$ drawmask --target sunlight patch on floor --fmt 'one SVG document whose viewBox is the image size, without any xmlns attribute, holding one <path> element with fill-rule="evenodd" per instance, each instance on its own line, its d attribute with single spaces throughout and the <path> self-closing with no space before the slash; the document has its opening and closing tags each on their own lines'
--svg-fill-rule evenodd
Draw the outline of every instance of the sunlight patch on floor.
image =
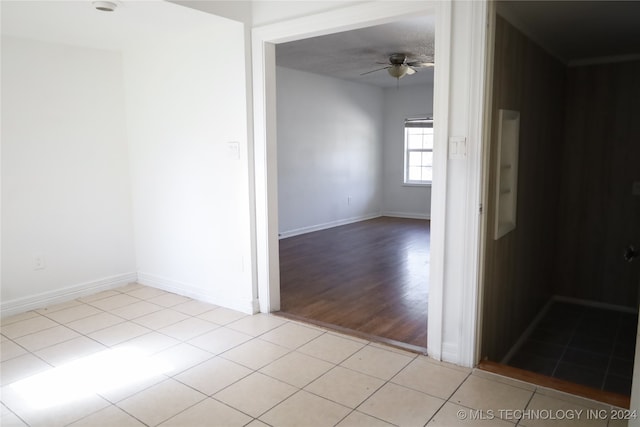
<svg viewBox="0 0 640 427">
<path fill-rule="evenodd" d="M 171 365 L 151 358 L 140 350 L 134 347 L 123 347 L 104 351 L 85 357 L 14 383 L 10 387 L 15 390 L 26 403 L 34 409 L 44 409 L 78 400 L 94 394 L 113 390 L 160 375 L 171 370 Z"/>
</svg>

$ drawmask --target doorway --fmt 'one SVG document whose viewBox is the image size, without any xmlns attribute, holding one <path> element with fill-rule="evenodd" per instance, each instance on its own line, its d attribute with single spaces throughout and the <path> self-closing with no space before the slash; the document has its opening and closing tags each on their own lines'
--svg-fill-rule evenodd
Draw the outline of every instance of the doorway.
<svg viewBox="0 0 640 427">
<path fill-rule="evenodd" d="M 364 28 L 280 44 L 276 46 L 278 153 L 278 211 L 280 270 L 281 314 L 300 317 L 308 321 L 331 325 L 374 340 L 385 339 L 426 349 L 430 209 L 432 176 L 433 122 L 424 120 L 433 115 L 433 57 L 435 17 L 430 14 Z M 396 70 L 408 72 L 399 79 L 389 74 Z M 401 55 L 403 64 L 393 65 Z"/>
<path fill-rule="evenodd" d="M 636 336 L 639 265 L 624 260 L 625 247 L 640 239 L 638 200 L 632 190 L 637 171 L 638 147 L 632 142 L 638 138 L 639 129 L 632 118 L 640 113 L 634 100 L 639 96 L 637 83 L 640 61 L 627 57 L 560 61 L 516 16 L 537 16 L 530 9 L 523 13 L 518 7 L 538 7 L 532 4 L 518 5 L 507 3 L 496 17 L 491 149 L 485 254 L 482 359 L 540 374 L 541 381 L 561 387 L 567 391 L 624 406 L 629 404 Z M 515 229 L 502 236 L 494 237 L 497 194 L 504 189 L 498 183 L 498 143 L 500 110 L 517 111 L 520 115 L 517 219 Z M 545 10 L 555 16 L 585 15 L 584 10 L 571 13 Z M 560 381 L 545 382 L 550 377 Z M 581 7 L 565 4 L 560 7 Z"/>
<path fill-rule="evenodd" d="M 388 22 L 417 14 L 430 13 L 449 6 L 436 3 L 411 2 L 389 8 L 382 4 L 369 4 L 351 7 L 349 13 L 338 11 L 306 20 L 303 27 L 300 22 L 291 21 L 254 30 L 254 101 L 256 128 L 255 150 L 257 182 L 262 182 L 256 189 L 258 272 L 258 290 L 261 312 L 271 312 L 280 310 L 280 273 L 278 247 L 277 152 L 276 148 L 275 99 L 276 86 L 275 71 L 275 44 L 299 39 L 315 35 L 326 34 Z M 448 104 L 445 93 L 436 92 L 434 102 L 434 116 L 440 111 L 443 118 L 442 129 L 447 129 L 446 122 Z M 436 296 L 429 299 L 429 313 L 433 305 L 440 313 L 442 303 L 441 280 L 434 280 L 430 285 Z M 435 29 L 437 33 L 442 32 L 442 37 L 435 36 L 437 40 L 448 43 L 451 30 L 444 25 Z M 446 185 L 446 165 L 438 169 L 442 177 L 434 176 L 435 186 Z M 443 253 L 444 240 L 439 239 L 431 244 L 433 256 Z M 446 133 L 436 131 L 435 145 L 446 147 Z M 444 207 L 443 193 L 432 199 L 432 208 Z M 448 74 L 448 61 L 442 60 L 444 65 L 439 71 L 446 82 Z M 431 268 L 441 272 L 443 260 L 439 255 L 437 264 Z M 436 64 L 440 55 L 448 55 L 447 49 L 442 49 L 439 54 L 436 49 Z M 433 163 L 446 163 L 446 158 L 438 158 L 437 153 Z M 434 336 L 437 343 L 434 348 L 441 348 L 440 336 Z M 434 274 L 432 270 L 431 277 L 441 277 L 441 273 Z M 437 318 L 435 328 L 441 327 Z"/>
</svg>

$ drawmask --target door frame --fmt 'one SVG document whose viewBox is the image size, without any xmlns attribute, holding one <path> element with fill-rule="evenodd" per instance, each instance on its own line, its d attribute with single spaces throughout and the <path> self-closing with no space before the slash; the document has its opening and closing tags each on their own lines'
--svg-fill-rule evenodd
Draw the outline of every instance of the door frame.
<svg viewBox="0 0 640 427">
<path fill-rule="evenodd" d="M 482 147 L 481 160 L 481 188 L 480 192 L 481 208 L 481 219 L 479 225 L 477 278 L 478 283 L 476 311 L 476 329 L 475 333 L 476 339 L 475 349 L 473 357 L 475 361 L 480 361 L 482 357 L 482 340 L 484 313 L 484 280 L 486 256 L 486 244 L 488 223 L 491 219 L 486 214 L 488 204 L 490 161 L 490 153 L 493 113 L 492 109 L 494 65 L 496 10 L 496 3 L 492 1 L 487 4 L 486 12 L 487 16 L 485 50 L 486 54 L 485 59 L 484 92 L 483 96 L 484 110 L 482 118 L 483 126 L 482 134 L 484 143 Z"/>
<path fill-rule="evenodd" d="M 252 49 L 255 183 L 256 233 L 256 277 L 260 311 L 266 313 L 280 310 L 280 289 L 278 239 L 277 155 L 275 44 L 387 23 L 422 13 L 435 13 L 436 20 L 435 37 L 434 119 L 439 123 L 434 129 L 434 175 L 432 188 L 431 217 L 432 222 L 429 297 L 428 312 L 428 351 L 430 356 L 440 360 L 442 354 L 444 258 L 447 181 L 447 155 L 449 120 L 449 90 L 451 31 L 451 2 L 431 1 L 415 2 L 371 2 L 259 27 L 252 29 Z"/>
</svg>

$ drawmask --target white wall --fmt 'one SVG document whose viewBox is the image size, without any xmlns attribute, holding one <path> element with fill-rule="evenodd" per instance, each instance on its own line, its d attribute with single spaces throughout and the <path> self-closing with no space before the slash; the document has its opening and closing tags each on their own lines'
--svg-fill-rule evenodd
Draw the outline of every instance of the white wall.
<svg viewBox="0 0 640 427">
<path fill-rule="evenodd" d="M 431 186 L 408 186 L 403 184 L 404 176 L 404 122 L 405 118 L 433 116 L 433 85 L 416 85 L 406 84 L 409 77 L 400 81 L 399 88 L 388 88 L 384 90 L 384 109 L 383 190 L 382 212 L 384 215 L 423 218 L 430 218 L 431 198 Z"/>
<path fill-rule="evenodd" d="M 163 288 L 247 312 L 253 312 L 257 306 L 253 292 L 251 264 L 249 185 L 247 142 L 247 114 L 244 54 L 244 24 L 210 15 L 188 33 L 133 47 L 125 52 L 124 58 L 132 176 L 136 249 L 139 282 Z"/>
<path fill-rule="evenodd" d="M 203 293 L 207 297 L 229 295 L 228 300 L 245 308 L 254 298 L 245 256 L 258 260 L 263 271 L 267 254 L 261 246 L 256 257 L 251 257 L 248 241 L 251 233 L 249 191 L 245 181 L 250 157 L 246 152 L 247 118 L 245 91 L 244 61 L 243 29 L 221 23 L 212 26 L 207 45 L 199 52 L 180 48 L 171 40 L 158 40 L 167 50 L 143 51 L 129 57 L 133 67 L 127 73 L 127 81 L 139 83 L 138 92 L 132 94 L 128 116 L 137 115 L 141 121 L 131 128 L 130 138 L 136 138 L 131 149 L 139 265 L 149 282 Z M 124 161 L 93 161 L 92 153 L 85 153 L 80 162 L 68 162 L 87 147 L 75 143 L 58 153 L 46 144 L 15 146 L 6 135 L 16 135 L 16 128 L 42 136 L 32 123 L 67 124 L 72 121 L 51 120 L 36 107 L 32 112 L 27 99 L 50 105 L 60 97 L 55 86 L 48 85 L 50 70 L 42 67 L 30 90 L 4 89 L 7 75 L 16 77 L 17 71 L 5 71 L 7 50 L 3 49 L 3 118 L 2 187 L 3 298 L 19 298 L 19 286 L 6 286 L 6 279 L 23 274 L 28 292 L 48 291 L 57 285 L 48 280 L 37 280 L 31 266 L 32 250 L 50 251 L 37 238 L 46 236 L 45 242 L 56 242 L 55 249 L 68 248 L 63 257 L 47 258 L 47 274 L 62 283 L 50 266 L 65 263 L 65 273 L 74 284 L 104 268 L 110 275 L 129 270 L 133 257 L 127 255 L 127 221 L 123 213 L 125 186 L 120 190 L 115 188 L 127 168 L 120 169 Z M 443 241 L 444 253 L 432 265 L 445 260 L 435 280 L 447 285 L 430 300 L 444 302 L 436 315 L 430 305 L 430 346 L 435 357 L 470 366 L 473 362 L 477 284 L 477 256 L 479 187 L 481 180 L 478 159 L 482 149 L 478 124 L 482 104 L 478 88 L 483 77 L 482 36 L 486 23 L 485 2 L 459 2 L 452 2 L 452 45 L 445 50 L 451 57 L 450 83 L 436 88 L 437 98 L 445 91 L 450 97 L 448 136 L 467 136 L 467 158 L 447 161 L 447 184 L 434 194 L 445 206 L 433 220 L 442 226 L 442 231 L 432 232 L 432 241 Z M 208 83 L 200 87 L 198 80 L 177 82 L 171 71 L 178 70 L 209 75 Z M 90 233 L 89 245 L 60 241 L 60 235 L 69 230 Z M 231 163 L 225 141 L 233 139 L 240 141 L 240 162 Z M 361 8 L 352 15 L 346 10 L 334 27 L 364 20 Z M 52 207 L 49 212 L 23 198 L 33 191 Z M 73 129 L 86 117 L 92 109 L 76 108 Z M 5 234 L 9 221 L 17 221 L 22 231 L 19 240 L 14 232 Z M 173 103 L 151 102 L 158 91 L 173 98 Z M 27 159 L 25 171 L 12 164 L 16 154 Z M 305 20 L 305 32 L 323 32 L 330 24 L 316 25 L 313 31 Z M 190 115 L 177 107 L 192 104 L 202 106 Z M 367 2 L 384 14 L 389 13 L 384 2 Z M 96 123 L 84 140 L 102 137 L 93 132 L 101 123 Z M 9 99 L 17 100 L 15 112 L 6 112 Z M 116 252 L 109 249 L 121 236 L 123 243 Z M 36 173 L 51 177 L 49 181 L 32 179 Z M 91 180 L 73 180 L 77 171 Z M 158 55 L 159 62 L 153 67 L 149 55 Z M 229 57 L 223 67 L 215 59 Z M 15 245 L 15 256 L 7 253 L 11 244 Z M 51 172 L 55 165 L 63 165 L 66 169 Z M 76 187 L 78 192 L 66 193 L 68 186 Z M 97 241 L 106 242 L 101 248 L 94 248 Z M 90 217 L 92 227 L 83 227 Z M 97 88 L 93 85 L 86 88 L 88 93 Z M 302 32 L 299 28 L 284 37 Z M 447 3 L 433 3 L 443 9 Z M 86 82 L 88 74 L 77 78 Z M 99 179 L 88 173 L 94 169 Z M 14 202 L 23 204 L 14 210 Z M 105 251 L 98 256 L 92 250 Z M 73 236 L 83 242 L 84 236 Z"/>
<path fill-rule="evenodd" d="M 381 144 L 383 108 L 383 93 L 382 89 L 290 69 L 277 67 L 278 188 L 279 212 L 279 228 L 281 235 L 286 236 L 379 215 L 381 207 Z"/>
<path fill-rule="evenodd" d="M 113 285 L 135 279 L 135 270 L 124 103 L 121 55 L 116 52 L 54 44 L 2 36 L 2 308 L 5 315 L 42 305 L 44 301 L 53 302 L 80 289 L 85 292 L 92 286 Z M 34 258 L 38 254 L 44 257 L 45 269 L 34 270 Z"/>
<path fill-rule="evenodd" d="M 271 0 L 265 1 L 259 0 L 252 2 L 252 20 L 253 26 L 260 26 L 298 17 L 302 17 L 350 6 L 360 3 L 365 3 L 365 1 L 351 0 L 303 0 L 285 1 Z"/>
<path fill-rule="evenodd" d="M 252 14 L 253 2 L 247 0 L 243 1 L 235 0 L 217 0 L 213 1 L 191 0 L 167 0 L 167 1 L 186 7 L 202 11 L 219 17 L 223 17 L 244 23 L 250 26 L 252 21 Z"/>
</svg>

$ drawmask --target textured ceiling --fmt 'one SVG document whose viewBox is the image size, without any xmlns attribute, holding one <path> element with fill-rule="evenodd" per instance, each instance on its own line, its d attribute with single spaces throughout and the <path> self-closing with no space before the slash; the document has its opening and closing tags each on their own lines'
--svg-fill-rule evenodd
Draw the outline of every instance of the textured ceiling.
<svg viewBox="0 0 640 427">
<path fill-rule="evenodd" d="M 614 56 L 640 55 L 640 1 L 588 0 L 579 1 L 543 0 L 513 0 L 498 2 L 498 11 L 515 25 L 524 31 L 545 49 L 567 64 L 577 63 Z M 359 74 L 384 66 L 375 63 L 386 61 L 389 54 L 396 52 L 407 52 L 432 57 L 434 50 L 434 16 L 424 16 L 387 24 L 276 45 L 277 64 L 281 66 L 384 87 L 396 86 L 396 80 L 383 71 L 363 76 Z M 429 67 L 399 81 L 401 85 L 433 82 L 433 69 Z"/>
<path fill-rule="evenodd" d="M 396 87 L 397 81 L 384 70 L 362 76 L 363 73 L 384 67 L 380 62 L 386 62 L 391 53 L 406 53 L 410 58 L 432 62 L 434 54 L 434 40 L 435 16 L 421 16 L 386 24 L 280 44 L 276 45 L 276 64 L 280 66 L 383 87 Z M 433 84 L 433 68 L 420 68 L 416 74 L 404 77 L 399 81 L 400 85 L 406 85 L 422 83 Z"/>
</svg>

